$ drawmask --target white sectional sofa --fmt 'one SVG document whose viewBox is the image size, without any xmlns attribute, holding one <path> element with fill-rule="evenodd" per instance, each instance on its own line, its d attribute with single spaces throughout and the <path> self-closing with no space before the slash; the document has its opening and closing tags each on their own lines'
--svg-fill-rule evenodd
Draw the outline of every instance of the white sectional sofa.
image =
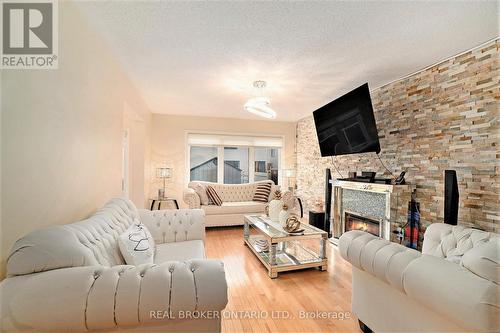
<svg viewBox="0 0 500 333">
<path fill-rule="evenodd" d="M 113 199 L 90 218 L 79 222 L 34 231 L 17 241 L 13 247 L 7 262 L 8 277 L 0 283 L 1 313 L 1 332 L 85 332 L 89 331 L 152 332 L 221 332 L 220 314 L 227 304 L 227 286 L 222 261 L 205 259 L 204 246 L 204 212 L 200 210 L 140 211 L 127 199 Z M 137 220 L 143 222 L 150 231 L 156 243 L 154 263 L 137 266 L 125 265 L 117 243 L 118 236 Z M 193 319 L 202 315 L 203 319 Z"/>
<path fill-rule="evenodd" d="M 244 225 L 244 214 L 260 213 L 264 213 L 267 203 L 252 201 L 258 185 L 264 183 L 272 183 L 271 192 L 268 201 L 273 198 L 273 193 L 280 187 L 275 185 L 273 181 L 268 180 L 244 184 L 223 184 L 197 181 L 193 181 L 188 184 L 188 188 L 184 190 L 183 197 L 185 203 L 192 209 L 200 208 L 205 211 L 206 219 L 206 227 L 223 226 Z M 222 206 L 212 205 L 202 205 L 199 197 L 194 189 L 196 184 L 211 185 L 217 192 L 223 202 Z M 293 201 L 291 192 L 285 191 L 283 194 L 283 200 L 291 207 Z"/>
<path fill-rule="evenodd" d="M 422 253 L 382 239 L 361 231 L 350 231 L 340 236 L 339 245 L 341 256 L 353 265 L 352 286 L 352 311 L 359 318 L 361 328 L 365 331 L 388 332 L 500 332 L 500 238 L 498 234 L 437 223 L 429 226 L 425 233 Z"/>
</svg>

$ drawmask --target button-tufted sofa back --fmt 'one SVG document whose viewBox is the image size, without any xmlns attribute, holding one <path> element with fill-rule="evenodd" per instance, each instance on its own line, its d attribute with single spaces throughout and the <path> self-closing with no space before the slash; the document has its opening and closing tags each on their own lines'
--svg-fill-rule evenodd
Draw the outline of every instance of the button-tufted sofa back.
<svg viewBox="0 0 500 333">
<path fill-rule="evenodd" d="M 221 198 L 223 202 L 241 202 L 252 201 L 256 190 L 258 185 L 265 183 L 270 183 L 273 185 L 270 197 L 272 197 L 272 194 L 277 188 L 272 180 L 265 180 L 256 182 L 244 184 L 224 184 L 207 182 L 197 181 L 189 182 L 188 187 L 194 189 L 196 184 L 199 183 L 212 186 L 217 192 Z"/>
<path fill-rule="evenodd" d="M 446 259 L 447 260 L 459 264 L 475 274 L 498 284 L 500 284 L 500 261 L 499 257 L 500 249 L 500 237 L 498 234 L 459 226 L 451 226 L 447 224 L 439 223 L 434 223 L 427 228 L 424 237 L 422 253 Z"/>
<path fill-rule="evenodd" d="M 34 231 L 28 234 L 16 242 L 11 250 L 7 263 L 7 272 L 9 276 L 26 274 L 60 268 L 92 265 L 111 266 L 125 263 L 117 245 L 117 239 L 134 221 L 140 219 L 135 205 L 129 200 L 124 198 L 117 198 L 109 201 L 105 206 L 90 217 L 79 222 L 63 225 L 54 226 Z"/>
<path fill-rule="evenodd" d="M 139 212 L 140 219 L 146 226 L 151 233 L 156 244 L 178 242 L 193 240 L 204 240 L 205 236 L 204 217 L 204 211 L 200 209 L 160 210 L 154 211 L 144 210 L 140 209 Z"/>
<path fill-rule="evenodd" d="M 474 248 L 492 241 L 498 240 L 498 234 L 483 231 L 469 228 L 465 228 L 462 226 L 452 226 L 440 223 L 433 223 L 425 231 L 422 253 L 431 255 L 447 259 L 451 261 L 459 260 L 465 253 Z"/>
</svg>

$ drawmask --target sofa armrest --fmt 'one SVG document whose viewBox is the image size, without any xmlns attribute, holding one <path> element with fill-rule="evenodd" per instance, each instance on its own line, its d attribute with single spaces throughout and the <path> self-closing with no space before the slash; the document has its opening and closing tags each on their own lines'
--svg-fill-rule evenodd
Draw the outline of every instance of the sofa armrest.
<svg viewBox="0 0 500 333">
<path fill-rule="evenodd" d="M 167 262 L 160 265 L 122 266 L 109 267 L 91 266 L 61 269 L 8 278 L 1 282 L 0 287 L 2 313 L 1 311 L 2 332 L 17 331 L 42 331 L 57 332 L 107 330 L 145 325 L 161 325 L 160 321 L 166 321 L 188 311 L 209 311 L 214 313 L 222 311 L 227 303 L 227 288 L 223 263 L 217 260 L 192 260 L 184 262 Z"/>
<path fill-rule="evenodd" d="M 341 256 L 348 261 L 354 266 L 371 274 L 400 291 L 404 292 L 403 282 L 406 268 L 417 258 L 421 256 L 421 253 L 417 251 L 375 236 L 369 233 L 357 230 L 353 230 L 345 233 L 339 238 L 339 248 Z"/>
<path fill-rule="evenodd" d="M 142 209 L 139 212 L 140 219 L 146 226 L 151 233 L 154 239 L 157 244 L 174 242 L 192 240 L 204 240 L 205 236 L 205 214 L 203 210 L 199 209 L 162 210 L 157 210 L 153 211 Z"/>
<path fill-rule="evenodd" d="M 190 209 L 196 209 L 201 207 L 201 201 L 198 195 L 195 191 L 196 190 L 189 188 L 187 188 L 183 190 L 183 201 L 187 204 Z"/>
</svg>

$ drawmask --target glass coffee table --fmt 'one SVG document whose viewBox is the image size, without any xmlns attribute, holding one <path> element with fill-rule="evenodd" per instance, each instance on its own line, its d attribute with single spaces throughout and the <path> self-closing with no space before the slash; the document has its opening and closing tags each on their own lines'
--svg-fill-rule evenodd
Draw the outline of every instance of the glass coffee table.
<svg viewBox="0 0 500 333">
<path fill-rule="evenodd" d="M 279 272 L 295 270 L 307 268 L 318 267 L 322 270 L 327 270 L 327 259 L 326 250 L 328 234 L 324 231 L 308 224 L 301 223 L 301 227 L 305 231 L 300 235 L 293 235 L 284 231 L 280 224 L 272 221 L 266 215 L 245 215 L 244 220 L 244 242 L 263 264 L 268 270 L 268 274 L 270 278 L 276 278 Z"/>
</svg>

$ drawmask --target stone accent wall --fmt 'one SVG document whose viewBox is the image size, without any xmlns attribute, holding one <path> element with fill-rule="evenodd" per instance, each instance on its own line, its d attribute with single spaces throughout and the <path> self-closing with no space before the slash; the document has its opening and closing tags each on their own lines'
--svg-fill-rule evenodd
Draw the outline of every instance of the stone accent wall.
<svg viewBox="0 0 500 333">
<path fill-rule="evenodd" d="M 417 185 L 417 199 L 420 203 L 421 220 L 424 228 L 430 223 L 444 221 L 444 169 L 453 169 L 457 171 L 460 194 L 459 224 L 476 227 L 490 231 L 500 232 L 499 169 L 499 127 L 498 122 L 500 94 L 500 41 L 497 40 L 445 61 L 411 76 L 386 85 L 371 92 L 382 151 L 380 157 L 395 175 L 407 169 L 407 181 Z M 298 192 L 304 200 L 307 211 L 313 200 L 324 195 L 324 178 L 325 168 L 331 168 L 334 177 L 338 177 L 330 158 L 321 158 L 313 121 L 312 116 L 299 121 L 297 127 L 297 180 Z M 348 171 L 377 171 L 380 177 L 385 170 L 374 152 L 355 155 L 338 156 L 333 159 L 343 176 L 347 177 Z"/>
</svg>

